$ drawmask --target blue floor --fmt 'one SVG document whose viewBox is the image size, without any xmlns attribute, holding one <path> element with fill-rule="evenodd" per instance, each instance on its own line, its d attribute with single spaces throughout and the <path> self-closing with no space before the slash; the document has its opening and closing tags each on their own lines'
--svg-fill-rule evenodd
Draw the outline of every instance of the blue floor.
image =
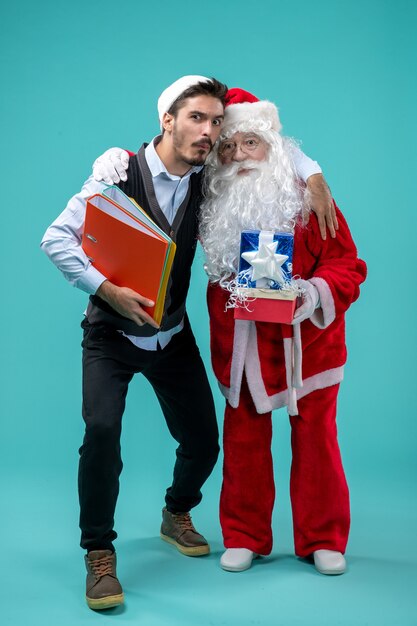
<svg viewBox="0 0 417 626">
<path fill-rule="evenodd" d="M 415 626 L 417 622 L 417 567 L 415 494 L 406 486 L 384 484 L 384 494 L 378 484 L 351 479 L 353 525 L 347 554 L 349 569 L 344 576 L 326 577 L 317 573 L 311 563 L 293 557 L 289 503 L 282 484 L 280 502 L 274 517 L 275 546 L 271 556 L 256 560 L 249 571 L 241 573 L 223 573 L 218 564 L 222 549 L 220 529 L 217 518 L 216 492 L 219 475 L 218 468 L 208 485 L 209 495 L 193 514 L 196 525 L 211 541 L 212 555 L 200 558 L 186 558 L 158 538 L 161 501 L 156 491 L 150 490 L 146 510 L 139 510 L 137 502 L 137 485 L 128 471 L 122 486 L 117 516 L 119 573 L 125 592 L 125 606 L 100 613 L 89 611 L 84 600 L 84 565 L 78 543 L 76 494 L 72 478 L 58 472 L 29 477 L 9 476 L 2 487 L 2 498 L 8 526 L 3 530 L 0 624 L 4 626 L 41 626 L 124 623 L 151 626 L 273 625 L 368 626 Z"/>
</svg>

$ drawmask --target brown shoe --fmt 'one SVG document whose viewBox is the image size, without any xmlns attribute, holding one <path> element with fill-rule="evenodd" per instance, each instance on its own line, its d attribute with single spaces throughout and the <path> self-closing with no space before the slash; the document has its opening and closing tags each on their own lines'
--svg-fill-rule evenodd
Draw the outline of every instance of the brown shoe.
<svg viewBox="0 0 417 626">
<path fill-rule="evenodd" d="M 210 553 L 210 548 L 205 538 L 197 532 L 193 525 L 189 512 L 176 514 L 169 512 L 165 507 L 162 512 L 161 538 L 169 543 L 175 545 L 180 552 L 188 556 L 198 556 L 205 555 Z"/>
<path fill-rule="evenodd" d="M 103 610 L 123 604 L 124 600 L 123 590 L 117 578 L 116 571 L 116 554 L 108 550 L 95 550 L 88 553 L 85 557 L 85 562 L 87 571 L 86 588 L 86 598 L 89 608 L 96 610 Z"/>
</svg>

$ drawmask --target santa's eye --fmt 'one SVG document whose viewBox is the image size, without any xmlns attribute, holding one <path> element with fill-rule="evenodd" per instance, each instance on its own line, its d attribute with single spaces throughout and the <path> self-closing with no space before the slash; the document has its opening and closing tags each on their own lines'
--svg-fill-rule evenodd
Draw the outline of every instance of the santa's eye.
<svg viewBox="0 0 417 626">
<path fill-rule="evenodd" d="M 220 143 L 219 152 L 220 154 L 225 155 L 232 154 L 235 150 L 237 145 L 233 142 L 225 142 L 227 141 Z"/>
<path fill-rule="evenodd" d="M 253 150 L 254 149 L 260 144 L 259 140 L 252 138 L 250 138 L 245 140 L 245 146 L 248 148 Z"/>
</svg>

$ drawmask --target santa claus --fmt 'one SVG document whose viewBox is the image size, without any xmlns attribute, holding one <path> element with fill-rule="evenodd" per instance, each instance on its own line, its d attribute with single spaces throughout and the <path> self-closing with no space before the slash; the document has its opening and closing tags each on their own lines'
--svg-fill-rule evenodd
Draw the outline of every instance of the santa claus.
<svg viewBox="0 0 417 626">
<path fill-rule="evenodd" d="M 345 552 L 350 526 L 349 494 L 337 441 L 336 402 L 346 357 L 344 313 L 359 296 L 359 286 L 366 277 L 366 264 L 360 259 L 343 215 L 336 206 L 339 229 L 336 238 L 322 239 L 316 218 L 305 220 L 306 205 L 302 188 L 293 168 L 291 140 L 280 135 L 281 127 L 276 106 L 239 89 L 231 89 L 220 139 L 210 157 L 206 173 L 206 197 L 201 209 L 200 237 L 206 256 L 206 270 L 209 277 L 208 300 L 210 318 L 212 365 L 226 402 L 224 421 L 224 470 L 220 509 L 220 518 L 226 551 L 221 558 L 222 569 L 239 572 L 250 567 L 255 556 L 269 554 L 272 548 L 271 519 L 275 495 L 271 452 L 272 410 L 287 406 L 291 425 L 292 460 L 290 486 L 296 554 L 300 557 L 312 557 L 317 570 L 324 574 L 341 574 L 346 570 Z M 290 232 L 294 234 L 293 272 L 303 296 L 291 326 L 235 319 L 230 298 L 239 265 L 241 231 L 247 229 Z"/>
</svg>

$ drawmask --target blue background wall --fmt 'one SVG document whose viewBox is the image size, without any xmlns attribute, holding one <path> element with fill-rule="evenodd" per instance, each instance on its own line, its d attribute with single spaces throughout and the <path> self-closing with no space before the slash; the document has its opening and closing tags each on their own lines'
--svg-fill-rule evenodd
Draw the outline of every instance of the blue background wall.
<svg viewBox="0 0 417 626">
<path fill-rule="evenodd" d="M 115 619 L 153 624 L 385 624 L 417 625 L 417 607 L 411 596 L 416 577 L 416 478 L 415 321 L 416 215 L 415 198 L 416 138 L 416 5 L 412 0 L 308 1 L 175 2 L 42 1 L 0 7 L 1 93 L 0 101 L 2 201 L 1 414 L 2 538 L 7 584 L 0 584 L 4 625 L 106 622 Z M 156 101 L 160 91 L 179 76 L 191 73 L 211 75 L 278 103 L 285 133 L 302 139 L 304 151 L 321 163 L 334 195 L 347 218 L 362 257 L 368 262 L 369 276 L 361 298 L 348 314 L 349 363 L 340 396 L 339 433 L 352 499 L 352 532 L 348 550 L 350 572 L 337 580 L 318 576 L 310 566 L 293 558 L 288 490 L 289 432 L 285 411 L 276 413 L 274 447 L 278 496 L 274 525 L 276 540 L 273 554 L 242 575 L 228 575 L 217 567 L 222 541 L 216 512 L 221 478 L 220 462 L 205 488 L 205 499 L 193 516 L 199 528 L 212 540 L 213 556 L 200 560 L 185 559 L 160 542 L 157 536 L 164 489 L 170 481 L 174 448 L 147 382 L 138 378 L 131 386 L 124 423 L 123 445 L 125 465 L 117 514 L 119 571 L 127 593 L 127 608 L 118 615 L 97 616 L 83 606 L 82 560 L 78 546 L 76 481 L 77 451 L 83 432 L 80 414 L 80 320 L 87 297 L 69 286 L 38 248 L 42 233 L 89 174 L 93 159 L 110 145 L 135 148 L 158 132 Z M 194 269 L 188 309 L 207 367 L 209 363 L 205 284 L 200 251 Z M 223 402 L 211 376 L 221 422 Z M 148 503 L 145 509 L 138 508 L 139 493 Z"/>
</svg>

